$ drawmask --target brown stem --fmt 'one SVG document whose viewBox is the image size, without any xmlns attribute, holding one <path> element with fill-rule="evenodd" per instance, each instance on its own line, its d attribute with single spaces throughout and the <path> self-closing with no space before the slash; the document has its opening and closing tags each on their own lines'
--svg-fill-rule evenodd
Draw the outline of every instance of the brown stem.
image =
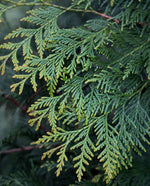
<svg viewBox="0 0 150 186">
<path fill-rule="evenodd" d="M 4 93 L 5 94 L 0 95 L 7 100 L 8 100 L 18 107 L 23 111 L 24 111 L 23 107 L 21 106 L 20 102 L 19 102 L 12 97 L 11 97 L 8 95 Z M 2 92 L 1 89 L 0 92 Z"/>
<path fill-rule="evenodd" d="M 113 19 L 113 17 L 107 15 L 96 11 L 90 10 L 76 9 L 72 8 L 68 8 L 53 4 L 51 6 L 62 9 L 68 11 L 83 12 L 88 13 L 92 13 L 97 15 L 101 15 L 100 16 L 105 18 L 114 20 L 116 23 L 120 23 L 120 21 L 116 19 Z"/>
<path fill-rule="evenodd" d="M 3 95 L 2 93 L 2 97 L 3 97 L 7 100 L 8 100 L 19 108 L 20 108 L 20 110 L 30 117 L 31 119 L 35 118 L 32 116 L 31 117 L 27 111 L 26 104 L 25 106 L 21 106 L 20 102 L 19 102 L 12 97 L 4 93 Z M 45 132 L 48 132 L 48 130 L 41 124 L 39 128 L 41 128 L 39 129 Z M 32 97 L 33 100 L 33 96 L 34 97 L 39 93 L 35 93 L 27 102 L 29 105 L 29 101 L 31 100 Z M 2 92 L 1 89 L 0 92 Z M 39 89 L 38 91 L 40 91 Z"/>
<path fill-rule="evenodd" d="M 26 112 L 32 100 L 38 95 L 41 90 L 41 88 L 39 88 L 27 101 L 23 108 Z"/>
<path fill-rule="evenodd" d="M 16 152 L 27 151 L 32 150 L 36 148 L 40 148 L 40 146 L 38 145 L 34 146 L 27 146 L 25 147 L 12 149 L 4 151 L 0 151 L 0 154 L 11 154 Z"/>
<path fill-rule="evenodd" d="M 100 16 L 108 19 L 112 19 L 113 18 L 110 16 L 106 15 L 102 13 L 96 12 L 98 11 L 93 11 L 94 14 L 100 15 Z M 120 23 L 120 21 L 116 19 L 113 19 L 116 23 Z"/>
</svg>

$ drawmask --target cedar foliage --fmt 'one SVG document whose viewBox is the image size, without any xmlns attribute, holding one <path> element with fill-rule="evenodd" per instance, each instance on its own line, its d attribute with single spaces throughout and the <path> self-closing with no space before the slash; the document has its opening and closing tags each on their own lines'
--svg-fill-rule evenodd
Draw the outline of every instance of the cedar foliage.
<svg viewBox="0 0 150 186">
<path fill-rule="evenodd" d="M 42 157 L 43 161 L 46 157 L 51 158 L 55 153 L 58 157 L 56 174 L 58 177 L 67 161 L 71 161 L 76 171 L 78 181 L 81 181 L 83 174 L 95 156 L 99 161 L 105 172 L 105 176 L 104 180 L 109 184 L 125 166 L 126 169 L 132 165 L 133 151 L 140 155 L 142 150 L 146 152 L 145 143 L 149 144 L 150 126 L 150 103 L 149 98 L 150 90 L 149 86 L 150 72 L 150 35 L 149 15 L 150 5 L 150 0 L 129 0 L 125 1 L 121 0 L 94 1 L 90 0 L 78 0 L 70 1 L 70 5 L 67 7 L 60 6 L 50 1 L 36 0 L 32 2 L 24 2 L 20 1 L 16 2 L 9 1 L 11 5 L 8 7 L 1 3 L 0 10 L 1 15 L 11 7 L 26 5 L 27 6 L 37 5 L 39 8 L 28 11 L 26 16 L 21 21 L 30 23 L 35 28 L 27 28 L 21 27 L 10 33 L 5 37 L 5 43 L 0 45 L 0 49 L 8 51 L 5 55 L 0 55 L 0 68 L 2 75 L 4 74 L 8 61 L 12 61 L 15 73 L 14 78 L 18 79 L 17 83 L 11 84 L 11 91 L 18 91 L 19 95 L 25 90 L 25 84 L 29 81 L 34 91 L 37 91 L 39 81 L 43 80 L 46 84 L 49 95 L 43 95 L 28 108 L 28 112 L 32 118 L 28 121 L 31 126 L 36 125 L 37 131 L 46 118 L 50 126 L 50 131 L 33 143 L 47 148 Z M 85 24 L 79 26 L 68 28 L 61 28 L 58 23 L 58 18 L 67 11 L 85 14 L 95 15 L 95 17 L 87 20 Z M 18 55 L 21 48 L 23 60 L 19 62 Z M 33 42 L 36 47 L 36 52 L 33 48 Z M 51 144 L 55 143 L 55 147 Z"/>
</svg>

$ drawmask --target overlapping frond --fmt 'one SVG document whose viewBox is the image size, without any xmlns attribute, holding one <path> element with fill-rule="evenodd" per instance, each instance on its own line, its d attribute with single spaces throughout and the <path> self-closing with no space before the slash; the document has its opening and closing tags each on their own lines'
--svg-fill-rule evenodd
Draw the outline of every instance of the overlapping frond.
<svg viewBox="0 0 150 186">
<path fill-rule="evenodd" d="M 12 87 L 11 85 L 12 91 L 16 91 L 15 90 L 19 85 L 19 94 L 21 94 L 23 90 L 24 85 L 28 79 L 31 83 L 34 90 L 35 92 L 37 88 L 37 79 L 42 79 L 42 78 L 47 82 L 50 87 L 51 84 L 52 90 L 49 92 L 53 93 L 54 91 L 54 89 L 57 83 L 57 78 L 55 73 L 56 69 L 56 67 L 54 63 L 56 61 L 50 61 L 50 59 L 48 57 L 44 59 L 41 59 L 40 57 L 32 55 L 22 66 L 18 66 L 14 69 L 18 72 L 20 72 L 20 74 L 18 74 L 14 75 L 14 78 L 21 79 L 22 79 L 22 81 L 12 85 Z M 26 74 L 22 74 L 23 71 Z"/>
<path fill-rule="evenodd" d="M 77 172 L 76 170 L 77 176 L 79 181 L 81 181 L 82 175 L 83 177 L 83 172 L 87 171 L 86 170 L 85 165 L 89 165 L 89 162 L 87 162 L 93 159 L 91 158 L 95 156 L 94 155 L 92 151 L 93 149 L 94 151 L 95 147 L 89 136 L 90 131 L 91 127 L 91 125 L 89 125 L 89 127 L 84 130 L 79 135 L 75 140 L 76 144 L 70 148 L 72 149 L 70 150 L 73 150 L 77 148 L 81 148 L 81 153 L 74 158 L 73 160 L 78 162 L 74 164 L 75 169 L 77 166 Z"/>
<path fill-rule="evenodd" d="M 57 117 L 56 110 L 57 105 L 60 98 L 59 96 L 57 97 L 43 97 L 40 99 L 29 108 L 28 112 L 30 112 L 30 116 L 33 116 L 33 119 L 29 119 L 31 120 L 29 122 L 32 127 L 35 122 L 37 126 L 36 129 L 37 131 L 40 126 L 41 122 L 44 118 L 48 118 L 49 121 L 51 126 L 52 126 L 52 130 L 55 130 L 56 126 L 56 121 Z"/>
<path fill-rule="evenodd" d="M 101 151 L 98 157 L 99 160 L 100 158 L 100 162 L 104 162 L 103 166 L 105 170 L 105 174 L 107 174 L 108 175 L 107 180 L 108 183 L 117 173 L 117 170 L 119 170 L 115 167 L 120 167 L 120 162 L 118 159 L 120 155 L 118 143 L 116 137 L 116 136 L 118 132 L 108 123 L 107 118 L 108 120 L 107 115 L 106 115 L 99 118 L 96 125 L 95 126 L 95 131 L 97 135 L 97 141 L 96 146 L 97 144 L 97 149 L 100 150 L 101 148 Z"/>
<path fill-rule="evenodd" d="M 13 76 L 19 81 L 11 86 L 13 92 L 17 87 L 21 95 L 26 82 L 30 81 L 34 90 L 37 90 L 39 80 L 43 79 L 47 85 L 49 96 L 41 98 L 31 105 L 28 111 L 31 117 L 28 124 L 32 125 L 36 124 L 36 130 L 40 127 L 41 122 L 47 119 L 50 125 L 50 131 L 35 143 L 41 145 L 45 145 L 48 149 L 43 155 L 42 160 L 47 156 L 50 158 L 54 152 L 58 155 L 57 168 L 56 174 L 59 175 L 66 161 L 71 158 L 76 169 L 78 180 L 81 181 L 83 174 L 93 157 L 96 155 L 102 164 L 105 171 L 105 179 L 107 183 L 116 176 L 122 167 L 127 168 L 132 165 L 132 149 L 141 155 L 141 150 L 146 151 L 143 142 L 149 143 L 150 130 L 150 102 L 148 101 L 150 92 L 149 86 L 150 70 L 150 62 L 149 35 L 144 33 L 149 33 L 149 27 L 148 22 L 150 17 L 147 10 L 143 11 L 145 8 L 143 1 L 119 1 L 115 0 L 103 2 L 99 1 L 100 8 L 105 8 L 105 11 L 113 15 L 112 17 L 93 11 L 95 1 L 77 0 L 72 2 L 71 8 L 61 7 L 54 8 L 53 3 L 51 7 L 36 9 L 29 11 L 29 15 L 21 20 L 38 26 L 37 28 L 31 29 L 20 28 L 13 32 L 7 35 L 5 39 L 22 38 L 21 42 L 9 42 L 1 45 L 0 48 L 10 50 L 9 54 L 0 57 L 3 62 L 0 68 L 4 74 L 6 61 L 11 57 L 17 73 Z M 93 13 L 109 19 L 109 21 L 102 18 L 90 19 L 83 25 L 79 27 L 66 29 L 59 28 L 57 24 L 57 17 L 67 10 Z M 18 60 L 17 51 L 22 47 L 23 51 L 24 60 L 21 64 Z M 31 43 L 34 38 L 36 52 Z M 116 8 L 120 7 L 117 15 L 114 16 Z M 54 147 L 52 146 L 53 142 L 58 144 Z M 69 155 L 68 151 L 71 151 L 72 155 Z M 114 18 L 119 20 L 115 23 Z M 147 0 L 147 7 L 150 2 Z M 133 10 L 136 5 L 137 10 Z"/>
<path fill-rule="evenodd" d="M 62 11 L 56 8 L 52 7 L 49 7 L 45 9 L 38 9 L 32 10 L 28 12 L 30 15 L 22 19 L 22 21 L 30 22 L 30 23 L 38 25 L 38 28 L 34 29 L 20 28 L 15 31 L 14 31 L 6 36 L 5 39 L 12 39 L 19 36 L 24 39 L 23 40 L 17 43 L 8 42 L 1 45 L 0 48 L 9 50 L 12 51 L 8 54 L 4 56 L 0 56 L 0 60 L 5 62 L 3 62 L 0 66 L 1 71 L 2 69 L 2 74 L 4 73 L 5 69 L 5 64 L 10 57 L 15 67 L 18 66 L 17 52 L 22 46 L 23 51 L 23 55 L 25 59 L 30 56 L 33 52 L 33 50 L 31 45 L 31 41 L 34 37 L 37 47 L 37 51 L 41 59 L 43 56 L 43 51 L 44 53 L 46 43 L 45 42 L 45 38 L 55 31 L 59 29 L 57 25 L 57 18 L 62 12 Z"/>
</svg>

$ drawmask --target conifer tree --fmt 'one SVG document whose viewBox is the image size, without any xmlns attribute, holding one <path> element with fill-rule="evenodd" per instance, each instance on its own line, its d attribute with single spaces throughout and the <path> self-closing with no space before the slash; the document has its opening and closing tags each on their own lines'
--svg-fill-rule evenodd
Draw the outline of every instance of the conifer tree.
<svg viewBox="0 0 150 186">
<path fill-rule="evenodd" d="M 98 0 L 69 0 L 67 6 L 62 6 L 60 2 L 42 0 L 26 1 L 19 1 L 3 0 L 0 4 L 0 15 L 12 8 L 20 6 L 36 6 L 36 8 L 31 9 L 21 21 L 31 25 L 18 28 L 7 35 L 4 43 L 0 45 L 1 51 L 5 51 L 5 55 L 0 55 L 0 68 L 2 76 L 7 70 L 7 65 L 13 64 L 14 75 L 12 77 L 18 81 L 11 85 L 11 92 L 15 91 L 21 96 L 26 90 L 26 86 L 29 82 L 34 92 L 46 85 L 46 92 L 42 92 L 37 100 L 26 108 L 26 112 L 30 116 L 29 125 L 36 126 L 36 131 L 47 122 L 49 123 L 48 131 L 32 144 L 42 147 L 46 147 L 42 157 L 45 166 L 49 169 L 51 158 L 57 154 L 56 176 L 59 176 L 64 167 L 69 163 L 74 166 L 78 181 L 81 182 L 84 174 L 92 164 L 90 163 L 98 158 L 99 166 L 104 172 L 104 181 L 108 184 L 115 178 L 122 169 L 131 167 L 134 151 L 139 155 L 146 150 L 146 143 L 149 144 L 150 126 L 150 101 L 149 97 L 150 91 L 150 35 L 150 16 L 149 12 L 150 8 L 150 0 L 108 0 L 104 1 Z M 66 16 L 66 12 L 74 16 L 79 15 L 84 21 L 78 25 L 73 25 L 66 27 L 61 26 L 59 19 Z M 9 1 L 9 6 L 4 3 Z M 48 161 L 44 160 L 48 157 Z"/>
</svg>

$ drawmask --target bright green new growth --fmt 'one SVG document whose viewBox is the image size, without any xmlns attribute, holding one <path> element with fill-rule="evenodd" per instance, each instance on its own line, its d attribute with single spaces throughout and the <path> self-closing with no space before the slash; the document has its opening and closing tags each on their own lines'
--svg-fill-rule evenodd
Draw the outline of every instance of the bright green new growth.
<svg viewBox="0 0 150 186">
<path fill-rule="evenodd" d="M 136 151 L 140 156 L 140 150 L 146 151 L 142 142 L 149 143 L 148 139 L 150 134 L 150 116 L 149 118 L 150 106 L 149 98 L 150 92 L 149 84 L 150 72 L 150 40 L 149 35 L 150 31 L 149 26 L 150 17 L 149 13 L 150 1 L 134 1 L 130 0 L 126 1 L 109 1 L 105 4 L 99 0 L 99 5 L 103 4 L 103 10 L 109 14 L 114 13 L 119 6 L 120 10 L 113 18 L 109 20 L 100 16 L 94 19 L 88 20 L 83 26 L 79 26 L 75 28 L 64 29 L 60 28 L 57 22 L 58 17 L 67 11 L 83 12 L 89 12 L 96 14 L 92 8 L 94 1 L 82 0 L 76 0 L 67 8 L 58 6 L 40 1 L 32 2 L 43 6 L 41 8 L 30 10 L 27 17 L 23 18 L 22 21 L 37 25 L 34 29 L 20 28 L 7 35 L 4 39 L 12 39 L 16 37 L 22 38 L 20 42 L 8 42 L 1 45 L 0 48 L 11 51 L 5 56 L 0 56 L 1 63 L 0 67 L 2 74 L 5 72 L 5 67 L 7 60 L 11 58 L 16 72 L 15 78 L 19 79 L 18 83 L 12 85 L 11 88 L 14 92 L 18 87 L 21 95 L 26 81 L 30 80 L 32 87 L 36 92 L 39 79 L 44 79 L 47 85 L 49 93 L 49 97 L 42 97 L 29 107 L 28 111 L 34 118 L 29 121 L 30 125 L 36 125 L 37 131 L 43 119 L 47 118 L 51 127 L 51 131 L 37 141 L 36 144 L 47 145 L 53 142 L 58 142 L 58 146 L 47 151 L 43 155 L 42 159 L 49 157 L 54 153 L 58 154 L 57 169 L 56 174 L 59 175 L 68 159 L 67 152 L 70 151 L 75 152 L 73 160 L 79 182 L 83 174 L 93 157 L 96 156 L 102 164 L 105 171 L 107 183 L 118 174 L 123 167 L 127 168 L 132 165 L 132 150 Z M 20 62 L 17 58 L 17 53 L 20 48 L 23 50 L 24 62 Z M 34 40 L 36 45 L 37 53 L 32 49 L 31 40 Z M 59 81 L 63 82 L 61 87 L 57 88 Z M 0 6 L 2 14 L 6 7 Z M 48 55 L 43 54 L 48 50 Z M 23 3 L 29 6 L 30 3 Z M 117 24 L 115 20 L 120 20 Z"/>
</svg>

